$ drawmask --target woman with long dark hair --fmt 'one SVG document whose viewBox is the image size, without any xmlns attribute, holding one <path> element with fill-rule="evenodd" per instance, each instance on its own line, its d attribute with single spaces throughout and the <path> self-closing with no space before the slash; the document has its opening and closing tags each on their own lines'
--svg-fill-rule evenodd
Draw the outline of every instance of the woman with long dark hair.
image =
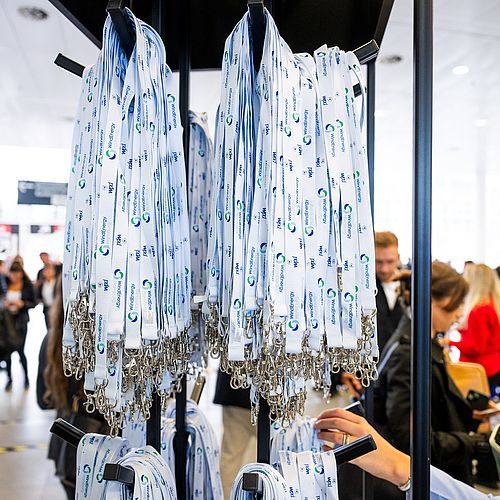
<svg viewBox="0 0 500 500">
<path fill-rule="evenodd" d="M 33 286 L 24 269 L 19 262 L 14 262 L 11 266 L 7 278 L 7 290 L 5 295 L 4 306 L 11 315 L 13 319 L 15 329 L 18 336 L 19 346 L 16 351 L 19 355 L 20 361 L 25 374 L 25 381 L 24 386 L 27 390 L 29 384 L 27 360 L 24 351 L 29 319 L 29 309 L 35 306 L 34 290 Z M 11 355 L 6 360 L 6 364 L 8 380 L 5 390 L 10 391 L 12 387 Z"/>
<path fill-rule="evenodd" d="M 56 409 L 58 417 L 62 417 L 83 431 L 109 434 L 109 429 L 103 417 L 96 411 L 89 414 L 83 406 L 85 399 L 83 388 L 83 380 L 77 380 L 73 377 L 68 378 L 64 375 L 62 355 L 62 343 L 64 318 L 61 279 L 60 274 L 56 280 L 54 301 L 50 309 L 50 325 L 49 332 L 44 339 L 40 348 L 38 378 L 37 383 L 37 398 L 39 406 L 43 409 Z M 64 442 L 58 437 L 53 435 L 50 440 L 48 458 L 54 460 L 57 474 L 69 500 L 75 498 L 76 464 L 76 449 Z"/>
</svg>

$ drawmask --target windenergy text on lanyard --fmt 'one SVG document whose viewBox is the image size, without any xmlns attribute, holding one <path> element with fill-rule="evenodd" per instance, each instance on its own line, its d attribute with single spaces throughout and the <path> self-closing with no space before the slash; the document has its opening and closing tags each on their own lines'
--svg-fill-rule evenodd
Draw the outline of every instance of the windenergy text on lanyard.
<svg viewBox="0 0 500 500">
<path fill-rule="evenodd" d="M 286 421 L 303 412 L 307 380 L 313 380 L 329 393 L 330 373 L 342 369 L 355 374 L 366 384 L 376 376 L 375 362 L 378 355 L 375 326 L 375 287 L 373 231 L 370 207 L 367 163 L 363 135 L 364 93 L 361 110 L 355 101 L 353 87 L 358 82 L 364 87 L 357 57 L 336 48 L 320 47 L 314 55 L 294 54 L 279 34 L 270 14 L 266 10 L 267 28 L 259 73 L 254 73 L 252 48 L 249 39 L 249 16 L 245 15 L 226 41 L 222 67 L 221 101 L 218 114 L 214 150 L 214 178 L 210 217 L 206 300 L 203 308 L 207 316 L 207 336 L 212 353 L 221 357 L 221 368 L 231 373 L 234 388 L 251 385 L 254 420 L 260 396 L 268 400 L 274 417 Z"/>
<path fill-rule="evenodd" d="M 190 300 L 191 290 L 189 228 L 181 123 L 172 74 L 165 62 L 165 51 L 162 41 L 154 30 L 127 11 L 136 32 L 136 45 L 128 62 L 111 21 L 107 19 L 103 34 L 103 47 L 95 65 L 85 69 L 72 146 L 72 165 L 68 189 L 67 217 L 64 262 L 64 280 L 65 326 L 63 340 L 65 373 L 85 378 L 88 410 L 96 408 L 105 415 L 115 433 L 122 424 L 125 410 L 148 419 L 152 394 L 156 391 L 165 400 L 176 387 L 180 376 L 188 369 L 191 345 L 187 332 L 191 321 Z"/>
</svg>

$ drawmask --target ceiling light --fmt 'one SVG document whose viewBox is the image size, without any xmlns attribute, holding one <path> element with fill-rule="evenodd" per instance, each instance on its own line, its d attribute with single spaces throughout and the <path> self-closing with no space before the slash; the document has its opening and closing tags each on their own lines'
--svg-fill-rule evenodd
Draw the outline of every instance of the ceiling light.
<svg viewBox="0 0 500 500">
<path fill-rule="evenodd" d="M 18 13 L 23 17 L 30 20 L 37 21 L 42 21 L 48 19 L 48 14 L 45 10 L 35 7 L 26 6 L 18 8 Z"/>
<path fill-rule="evenodd" d="M 457 65 L 459 66 L 455 66 L 452 70 L 452 73 L 456 75 L 464 75 L 468 73 L 469 71 L 469 67 L 465 65 Z"/>
<path fill-rule="evenodd" d="M 379 62 L 383 64 L 396 64 L 401 62 L 402 60 L 402 56 L 395 54 L 396 55 L 392 55 L 386 56 L 381 58 Z"/>
<path fill-rule="evenodd" d="M 477 127 L 483 127 L 487 126 L 488 122 L 486 119 L 477 119 L 476 121 L 475 119 L 474 125 Z"/>
</svg>

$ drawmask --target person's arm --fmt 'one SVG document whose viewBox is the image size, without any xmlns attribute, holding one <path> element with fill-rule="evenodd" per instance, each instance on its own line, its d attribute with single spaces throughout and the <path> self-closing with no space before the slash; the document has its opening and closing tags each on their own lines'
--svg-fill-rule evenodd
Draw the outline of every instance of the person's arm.
<svg viewBox="0 0 500 500">
<path fill-rule="evenodd" d="M 411 473 L 410 457 L 396 449 L 381 436 L 364 418 L 342 409 L 337 408 L 327 410 L 319 415 L 315 423 L 315 428 L 319 430 L 318 436 L 325 441 L 342 445 L 345 434 L 349 434 L 354 440 L 371 434 L 376 444 L 377 449 L 356 459 L 351 462 L 371 474 L 375 476 L 388 481 L 397 486 L 401 486 L 407 483 Z M 486 495 L 455 479 L 431 465 L 430 470 L 430 484 L 431 498 L 438 498 L 452 500 L 463 498 L 470 500 L 481 500 L 492 499 L 491 495 Z M 326 445 L 324 449 L 330 449 Z"/>
<path fill-rule="evenodd" d="M 470 312 L 467 323 L 467 328 L 459 330 L 463 338 L 458 342 L 449 341 L 449 345 L 454 345 L 463 353 L 470 356 L 477 356 L 487 352 L 490 333 L 491 313 L 490 308 L 486 306 L 482 306 L 474 309 Z"/>
</svg>

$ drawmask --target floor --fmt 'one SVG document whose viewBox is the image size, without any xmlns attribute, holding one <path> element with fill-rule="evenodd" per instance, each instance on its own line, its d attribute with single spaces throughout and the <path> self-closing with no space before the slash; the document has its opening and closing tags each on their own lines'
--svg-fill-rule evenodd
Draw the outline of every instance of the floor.
<svg viewBox="0 0 500 500">
<path fill-rule="evenodd" d="M 3 389 L 7 380 L 5 372 L 0 370 L 0 499 L 33 500 L 65 500 L 66 496 L 54 474 L 53 464 L 46 458 L 50 427 L 54 418 L 54 411 L 40 410 L 36 402 L 35 387 L 39 346 L 46 332 L 41 307 L 32 310 L 26 346 L 32 387 L 27 390 L 23 388 L 24 378 L 16 353 L 13 360 L 13 390 L 7 393 Z M 211 403 L 215 386 L 215 367 L 209 367 L 208 380 L 199 405 L 214 424 L 214 428 L 220 439 L 222 432 L 222 418 L 220 408 Z M 308 400 L 306 414 L 315 415 L 325 407 L 319 393 L 313 393 Z"/>
</svg>

